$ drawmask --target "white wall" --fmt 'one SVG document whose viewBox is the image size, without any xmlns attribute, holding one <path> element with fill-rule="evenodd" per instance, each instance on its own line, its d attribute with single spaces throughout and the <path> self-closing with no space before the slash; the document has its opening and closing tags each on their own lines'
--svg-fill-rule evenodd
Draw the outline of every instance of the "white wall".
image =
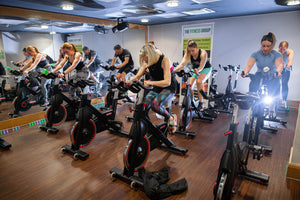
<svg viewBox="0 0 300 200">
<path fill-rule="evenodd" d="M 72 34 L 72 36 L 75 35 L 75 36 L 82 35 L 83 41 L 83 46 L 87 46 L 91 49 L 96 51 L 100 57 L 102 62 L 103 61 L 107 61 L 108 59 L 112 59 L 114 55 L 114 51 L 113 49 L 114 45 L 119 44 L 124 48 L 129 50 L 131 52 L 134 62 L 135 66 L 138 66 L 138 57 L 140 48 L 145 44 L 145 30 L 129 29 L 121 33 L 117 33 L 115 34 L 111 32 L 113 31 L 109 31 L 109 33 L 104 35 L 93 32 L 82 33 Z"/>
<path fill-rule="evenodd" d="M 292 86 L 300 85 L 300 67 L 299 69 L 300 63 L 300 25 L 299 21 L 300 17 L 300 11 L 295 11 L 291 12 L 286 12 L 248 16 L 196 21 L 188 22 L 167 24 L 150 26 L 149 31 L 149 40 L 155 41 L 157 47 L 163 51 L 171 60 L 173 62 L 180 62 L 182 55 L 181 39 L 182 29 L 182 25 L 207 23 L 214 22 L 213 48 L 212 53 L 212 64 L 213 68 L 217 68 L 219 64 L 240 64 L 243 69 L 253 51 L 259 50 L 261 37 L 269 32 L 273 32 L 276 36 L 278 42 L 275 47 L 277 47 L 280 41 L 285 40 L 289 42 L 289 47 L 294 50 L 295 54 L 294 63 L 293 61 L 294 70 L 291 74 L 289 85 L 290 85 L 290 92 L 287 100 L 300 100 L 300 90 Z M 218 91 L 224 91 L 226 86 L 227 78 L 227 74 L 220 70 L 217 77 Z M 242 92 L 248 92 L 249 79 L 239 79 L 238 87 L 237 89 Z M 256 72 L 256 67 L 253 67 L 252 72 Z"/>
<path fill-rule="evenodd" d="M 2 36 L 6 58 L 7 64 L 10 64 L 10 61 L 14 61 L 16 62 L 25 58 L 23 54 L 22 49 L 30 45 L 35 46 L 39 49 L 40 52 L 48 54 L 49 56 L 55 60 L 58 58 L 59 54 L 59 48 L 63 45 L 63 41 L 60 34 L 53 34 L 55 35 L 37 33 L 21 32 L 2 32 Z"/>
<path fill-rule="evenodd" d="M 6 66 L 6 59 L 4 47 L 2 37 L 2 32 L 0 32 L 0 51 L 2 51 L 3 55 L 3 57 L 0 57 L 0 62 L 4 65 L 2 66 Z"/>
</svg>

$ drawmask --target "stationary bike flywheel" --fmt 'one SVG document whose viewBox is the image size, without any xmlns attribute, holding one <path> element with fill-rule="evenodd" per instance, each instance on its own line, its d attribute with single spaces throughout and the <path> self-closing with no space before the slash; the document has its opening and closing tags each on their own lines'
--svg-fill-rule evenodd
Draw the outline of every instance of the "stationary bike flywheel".
<svg viewBox="0 0 300 200">
<path fill-rule="evenodd" d="M 18 98 L 20 97 L 15 97 L 15 99 L 13 101 L 14 110 L 16 110 L 20 112 L 24 112 L 29 110 L 30 108 L 31 110 L 32 105 L 28 102 L 28 98 L 26 97 L 23 99 Z"/>
<path fill-rule="evenodd" d="M 71 140 L 74 145 L 79 145 L 81 148 L 84 147 L 88 146 L 93 140 L 96 134 L 96 126 L 94 122 L 90 119 L 86 124 L 86 126 L 84 127 L 82 127 L 82 132 L 79 132 L 79 124 L 77 121 L 74 125 L 71 132 Z"/>
<path fill-rule="evenodd" d="M 135 172 L 136 171 L 141 168 L 146 164 L 150 151 L 150 143 L 147 137 L 144 136 L 139 145 L 138 146 L 136 153 L 134 155 L 133 148 L 134 144 L 133 140 L 129 140 L 129 141 L 125 149 L 124 155 L 123 156 L 124 166 L 128 169 L 133 168 Z M 132 162 L 133 160 L 134 166 L 130 166 L 130 165 Z"/>
<path fill-rule="evenodd" d="M 185 127 L 185 129 L 188 129 L 191 123 L 193 114 L 192 115 L 192 110 L 191 108 L 187 109 L 186 108 L 182 108 L 180 114 L 180 121 L 179 123 L 180 127 Z"/>
<path fill-rule="evenodd" d="M 53 126 L 58 126 L 64 122 L 66 120 L 67 114 L 66 108 L 62 105 L 60 105 L 57 107 L 50 106 L 46 111 L 45 117 L 48 124 L 50 117 L 52 111 L 53 113 L 52 120 Z M 51 110 L 54 109 L 53 111 Z"/>
</svg>

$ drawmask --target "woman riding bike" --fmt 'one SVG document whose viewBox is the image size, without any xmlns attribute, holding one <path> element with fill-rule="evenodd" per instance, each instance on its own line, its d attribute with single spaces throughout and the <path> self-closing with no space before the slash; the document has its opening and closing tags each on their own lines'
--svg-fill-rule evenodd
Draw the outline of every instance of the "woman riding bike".
<svg viewBox="0 0 300 200">
<path fill-rule="evenodd" d="M 245 77 L 256 63 L 257 68 L 257 72 L 255 73 L 255 77 L 250 83 L 249 88 L 249 92 L 257 92 L 259 88 L 260 84 L 260 80 L 262 79 L 262 73 L 265 67 L 269 68 L 270 73 L 274 74 L 274 77 L 267 82 L 268 89 L 271 96 L 275 97 L 279 97 L 280 87 L 280 82 L 279 77 L 281 77 L 281 73 L 283 68 L 283 59 L 281 54 L 273 49 L 276 43 L 276 38 L 273 33 L 269 32 L 268 34 L 263 36 L 261 40 L 261 50 L 255 51 L 257 52 L 252 53 L 244 70 L 244 74 L 242 74 L 242 77 Z"/>
<path fill-rule="evenodd" d="M 34 77 L 37 77 L 39 75 L 34 73 L 34 70 L 39 70 L 39 68 L 49 70 L 51 70 L 51 68 L 45 54 L 40 53 L 38 49 L 36 47 L 32 46 L 28 46 L 26 49 L 26 50 L 31 57 L 29 59 L 26 65 L 25 65 L 19 70 L 23 71 L 23 74 L 26 75 L 30 72 Z M 48 97 L 47 84 L 51 82 L 50 81 L 43 77 L 41 77 L 41 91 L 44 97 L 44 99 L 45 103 L 41 106 L 46 106 L 50 103 L 48 101 Z"/>
<path fill-rule="evenodd" d="M 203 89 L 204 83 L 208 78 L 210 74 L 211 70 L 211 65 L 207 59 L 207 53 L 205 50 L 198 48 L 198 44 L 194 41 L 192 40 L 188 40 L 185 52 L 185 54 L 181 62 L 174 70 L 175 73 L 175 71 L 179 71 L 190 61 L 192 65 L 194 72 L 193 76 L 190 79 L 190 85 L 192 86 L 196 79 L 197 88 L 199 99 L 199 108 L 203 107 L 202 106 L 202 95 L 200 94 L 200 90 Z"/>
<path fill-rule="evenodd" d="M 171 76 L 169 59 L 165 56 L 159 54 L 151 44 L 145 44 L 141 49 L 139 55 L 140 64 L 140 68 L 138 72 L 135 76 L 130 79 L 130 81 L 135 81 L 139 80 L 146 71 L 146 69 L 149 69 L 150 79 L 145 81 L 144 84 L 147 86 L 153 86 L 153 90 L 152 90 L 145 96 L 144 101 L 147 110 L 151 109 L 155 112 L 165 117 L 165 119 L 169 120 L 169 123 L 172 128 L 172 132 L 176 132 L 177 120 L 177 116 L 174 114 L 170 114 L 163 105 L 170 101 L 175 94 L 176 88 L 175 80 L 172 80 Z"/>
<path fill-rule="evenodd" d="M 65 54 L 63 61 L 61 61 L 59 65 L 53 70 L 53 74 L 54 73 L 60 70 L 67 62 L 70 64 L 68 68 L 61 74 L 59 74 L 60 79 L 61 78 L 72 72 L 75 68 L 76 72 L 77 73 L 69 78 L 71 80 L 85 80 L 89 78 L 89 72 L 87 68 L 84 68 L 85 64 L 84 63 L 82 54 L 77 50 L 74 44 L 70 43 L 64 43 L 62 47 L 63 50 Z M 75 90 L 77 90 L 73 87 L 70 87 L 70 95 L 73 100 L 75 97 Z"/>
</svg>

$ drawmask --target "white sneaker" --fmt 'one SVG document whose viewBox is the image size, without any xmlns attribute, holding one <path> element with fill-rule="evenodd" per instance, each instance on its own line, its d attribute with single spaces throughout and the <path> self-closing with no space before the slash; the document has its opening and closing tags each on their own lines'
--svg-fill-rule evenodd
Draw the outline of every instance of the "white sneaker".
<svg viewBox="0 0 300 200">
<path fill-rule="evenodd" d="M 170 115 L 173 117 L 171 118 L 170 116 L 169 122 L 169 126 L 171 130 L 171 133 L 175 133 L 177 129 L 177 115 L 175 114 Z"/>
</svg>

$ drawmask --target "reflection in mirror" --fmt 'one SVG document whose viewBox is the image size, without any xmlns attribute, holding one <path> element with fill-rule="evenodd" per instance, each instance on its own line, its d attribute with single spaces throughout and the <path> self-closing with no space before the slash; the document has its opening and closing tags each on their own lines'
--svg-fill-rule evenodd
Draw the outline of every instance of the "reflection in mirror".
<svg viewBox="0 0 300 200">
<path fill-rule="evenodd" d="M 24 60 L 25 57 L 22 50 L 29 45 L 36 46 L 41 53 L 49 55 L 55 62 L 59 57 L 59 49 L 63 44 L 64 42 L 71 41 L 75 44 L 79 51 L 82 51 L 82 47 L 86 46 L 95 51 L 99 56 L 103 64 L 106 64 L 106 60 L 112 59 L 114 55 L 113 46 L 119 44 L 124 48 L 128 49 L 132 54 L 135 65 L 138 65 L 138 51 L 145 42 L 145 30 L 129 29 L 121 33 L 114 33 L 110 30 L 113 27 L 92 24 L 76 23 L 72 22 L 58 21 L 16 17 L 0 16 L 0 60 L 5 68 L 9 67 L 14 70 L 20 69 L 14 65 L 13 65 L 11 61 L 15 63 Z M 0 78 L 0 82 L 5 79 L 6 85 L 4 86 L 8 91 L 12 92 L 11 88 L 16 88 L 16 77 L 6 70 L 6 74 Z M 3 102 L 0 106 L 0 121 L 9 119 L 8 113 L 13 111 L 12 101 Z M 35 105 L 30 110 L 19 114 L 22 116 L 42 111 L 45 108 Z"/>
</svg>

